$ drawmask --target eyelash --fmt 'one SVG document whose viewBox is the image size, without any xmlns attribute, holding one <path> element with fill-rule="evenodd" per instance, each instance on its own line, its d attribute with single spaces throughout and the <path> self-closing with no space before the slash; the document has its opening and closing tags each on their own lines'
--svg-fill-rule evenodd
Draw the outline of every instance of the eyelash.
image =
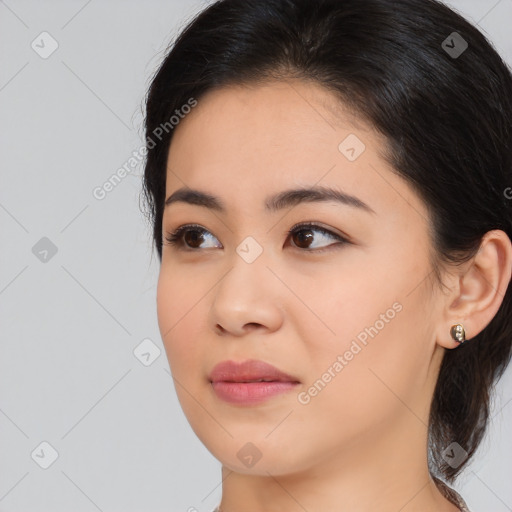
<svg viewBox="0 0 512 512">
<path fill-rule="evenodd" d="M 318 253 L 332 249 L 332 246 L 342 246 L 351 243 L 347 238 L 332 232 L 316 224 L 310 223 L 300 223 L 292 227 L 287 233 L 288 236 L 292 235 L 303 230 L 310 229 L 320 232 L 341 242 L 340 244 L 332 244 L 323 248 L 317 249 L 302 249 L 297 247 L 295 248 L 303 251 L 301 252 L 313 252 Z M 180 248 L 184 248 L 183 235 L 188 230 L 203 232 L 210 232 L 197 224 L 190 224 L 181 226 L 171 233 L 169 233 L 164 237 L 167 244 Z M 186 247 L 182 250 L 187 250 L 195 252 L 199 251 L 201 249 Z"/>
</svg>

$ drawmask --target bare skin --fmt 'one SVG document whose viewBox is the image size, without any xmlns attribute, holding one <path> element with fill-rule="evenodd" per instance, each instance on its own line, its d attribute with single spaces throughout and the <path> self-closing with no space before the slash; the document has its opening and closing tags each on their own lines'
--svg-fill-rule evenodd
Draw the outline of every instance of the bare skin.
<svg viewBox="0 0 512 512">
<path fill-rule="evenodd" d="M 185 224 L 198 224 L 204 231 L 192 249 L 164 243 L 157 295 L 158 322 L 180 403 L 196 435 L 222 464 L 222 512 L 454 512 L 458 509 L 439 493 L 427 468 L 427 430 L 429 409 L 443 354 L 459 345 L 450 337 L 450 326 L 463 322 L 468 340 L 477 335 L 497 313 L 511 276 L 512 246 L 504 231 L 488 232 L 476 257 L 463 267 L 445 270 L 443 290 L 435 284 L 428 256 L 430 246 L 428 213 L 422 201 L 382 158 L 385 140 L 362 121 L 345 112 L 330 93 L 316 85 L 295 81 L 247 87 L 222 88 L 201 98 L 196 108 L 176 127 L 168 158 L 166 197 L 185 186 L 219 197 L 228 209 L 225 213 L 178 201 L 166 207 L 163 218 L 163 236 Z M 299 388 L 256 405 L 242 406 L 221 401 L 214 392 L 207 376 L 215 364 L 224 360 L 261 359 L 299 378 Z M 266 197 L 290 188 L 320 186 L 337 188 L 364 201 L 374 212 L 335 202 L 305 202 L 274 212 L 264 210 Z M 349 240 L 344 243 L 313 228 L 309 242 L 287 232 L 300 222 L 312 222 Z M 264 251 L 250 264 L 235 250 L 250 235 Z M 262 457 L 249 468 L 236 453 L 250 441 Z M 353 133 L 366 147 L 360 155 L 339 144 Z M 354 340 L 362 339 L 367 328 L 371 333 L 355 355 L 345 357 Z M 319 392 L 309 391 L 317 380 L 329 381 Z M 339 354 L 345 360 L 341 371 L 332 370 Z"/>
</svg>

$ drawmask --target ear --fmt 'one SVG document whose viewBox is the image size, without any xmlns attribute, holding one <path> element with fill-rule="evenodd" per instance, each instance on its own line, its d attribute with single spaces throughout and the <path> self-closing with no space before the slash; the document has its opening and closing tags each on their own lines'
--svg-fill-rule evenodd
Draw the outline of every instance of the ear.
<svg viewBox="0 0 512 512">
<path fill-rule="evenodd" d="M 507 234 L 501 230 L 493 230 L 486 233 L 482 239 L 479 250 L 473 258 L 459 269 L 457 273 L 452 276 L 450 293 L 446 294 L 442 318 L 437 330 L 436 337 L 439 345 L 449 349 L 457 348 L 460 344 L 452 338 L 450 332 L 452 325 L 462 323 L 468 341 L 480 333 L 492 320 L 501 306 L 512 276 L 512 244 Z"/>
</svg>

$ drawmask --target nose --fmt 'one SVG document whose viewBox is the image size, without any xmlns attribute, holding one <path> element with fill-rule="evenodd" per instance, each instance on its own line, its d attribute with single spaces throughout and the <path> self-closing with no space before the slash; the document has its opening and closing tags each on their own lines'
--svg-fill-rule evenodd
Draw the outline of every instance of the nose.
<svg viewBox="0 0 512 512">
<path fill-rule="evenodd" d="M 263 333 L 276 331 L 282 325 L 283 317 L 283 294 L 285 289 L 266 264 L 265 258 L 261 257 L 249 264 L 239 256 L 235 255 L 232 266 L 214 289 L 209 321 L 217 334 L 224 335 L 241 336 L 259 329 Z"/>
</svg>

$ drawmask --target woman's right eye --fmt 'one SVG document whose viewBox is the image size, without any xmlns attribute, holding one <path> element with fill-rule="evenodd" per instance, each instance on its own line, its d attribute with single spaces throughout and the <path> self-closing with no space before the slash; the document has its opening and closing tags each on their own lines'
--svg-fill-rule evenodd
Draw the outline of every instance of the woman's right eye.
<svg viewBox="0 0 512 512">
<path fill-rule="evenodd" d="M 198 249 L 201 244 L 208 236 L 205 237 L 204 233 L 210 233 L 211 237 L 216 238 L 207 230 L 197 225 L 186 225 L 178 228 L 173 232 L 167 234 L 165 238 L 168 245 L 176 246 L 182 248 L 194 250 Z"/>
</svg>

